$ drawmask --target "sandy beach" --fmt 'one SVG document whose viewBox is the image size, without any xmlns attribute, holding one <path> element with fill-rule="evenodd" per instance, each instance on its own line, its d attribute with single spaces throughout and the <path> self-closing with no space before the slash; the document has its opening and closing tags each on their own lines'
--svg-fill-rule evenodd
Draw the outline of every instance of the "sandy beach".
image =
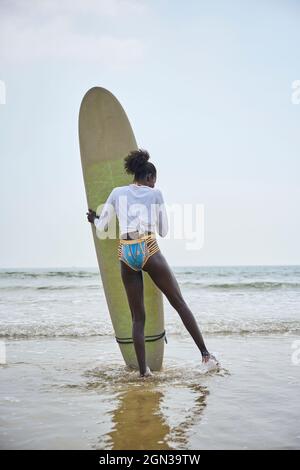
<svg viewBox="0 0 300 470">
<path fill-rule="evenodd" d="M 299 329 L 298 311 L 299 289 L 296 281 L 300 268 L 275 268 L 260 268 L 260 282 L 257 268 L 207 268 L 176 269 L 183 291 L 195 310 L 197 302 L 201 305 L 196 314 L 205 334 L 208 347 L 222 361 L 222 369 L 217 373 L 205 374 L 198 351 L 190 337 L 183 331 L 177 314 L 166 304 L 166 325 L 168 340 L 166 347 L 163 370 L 146 381 L 140 381 L 136 372 L 126 369 L 112 334 L 98 275 L 95 270 L 70 274 L 51 274 L 47 271 L 2 275 L 1 322 L 2 341 L 6 344 L 6 363 L 0 367 L 1 380 L 0 411 L 1 419 L 0 448 L 18 449 L 259 449 L 296 449 L 300 447 L 300 409 L 299 402 L 300 366 L 292 362 L 293 344 L 299 340 Z M 261 299 L 261 282 L 265 283 L 263 290 L 264 302 L 256 305 L 255 300 Z M 18 297 L 23 284 L 22 302 Z M 252 299 L 251 305 L 246 301 L 250 295 Z M 207 287 L 219 283 L 220 287 Z"/>
</svg>

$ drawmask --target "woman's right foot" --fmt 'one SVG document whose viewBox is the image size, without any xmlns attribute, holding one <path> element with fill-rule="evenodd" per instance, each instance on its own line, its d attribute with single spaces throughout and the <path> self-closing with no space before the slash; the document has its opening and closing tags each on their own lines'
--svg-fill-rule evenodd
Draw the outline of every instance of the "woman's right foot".
<svg viewBox="0 0 300 470">
<path fill-rule="evenodd" d="M 209 353 L 202 355 L 202 363 L 206 365 L 206 366 L 209 371 L 218 369 L 220 368 L 220 364 L 214 355 L 210 353 Z"/>
</svg>

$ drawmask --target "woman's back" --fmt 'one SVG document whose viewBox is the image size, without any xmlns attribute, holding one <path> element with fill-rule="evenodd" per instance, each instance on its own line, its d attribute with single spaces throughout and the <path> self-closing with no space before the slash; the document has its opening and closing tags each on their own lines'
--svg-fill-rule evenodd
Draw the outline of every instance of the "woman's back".
<svg viewBox="0 0 300 470">
<path fill-rule="evenodd" d="M 103 229 L 111 218 L 113 211 L 117 214 L 120 228 L 120 236 L 132 232 L 137 232 L 142 233 L 158 231 L 159 235 L 163 237 L 168 233 L 168 220 L 166 210 L 162 193 L 159 189 L 139 184 L 133 183 L 128 185 L 114 188 L 110 194 L 102 210 L 101 215 L 96 224 L 97 229 Z"/>
</svg>

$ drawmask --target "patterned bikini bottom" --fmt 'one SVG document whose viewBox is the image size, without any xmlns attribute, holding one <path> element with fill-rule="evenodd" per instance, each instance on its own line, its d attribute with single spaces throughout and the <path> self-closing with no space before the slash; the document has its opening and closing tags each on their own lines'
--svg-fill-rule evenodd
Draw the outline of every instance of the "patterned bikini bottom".
<svg viewBox="0 0 300 470">
<path fill-rule="evenodd" d="M 118 258 L 125 263 L 134 270 L 138 271 L 142 270 L 143 267 L 148 259 L 155 253 L 160 250 L 156 240 L 155 234 L 149 234 L 143 236 L 140 238 L 133 240 L 120 239 L 118 249 Z"/>
</svg>

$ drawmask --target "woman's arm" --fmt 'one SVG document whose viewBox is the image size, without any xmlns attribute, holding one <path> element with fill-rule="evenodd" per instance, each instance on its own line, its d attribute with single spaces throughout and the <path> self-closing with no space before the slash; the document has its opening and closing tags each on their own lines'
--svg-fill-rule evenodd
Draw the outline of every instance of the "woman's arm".
<svg viewBox="0 0 300 470">
<path fill-rule="evenodd" d="M 157 194 L 156 199 L 156 212 L 157 210 L 156 227 L 158 232 L 161 237 L 165 237 L 167 235 L 169 228 L 167 211 L 166 210 L 164 199 L 162 193 L 159 189 L 156 189 Z"/>
<path fill-rule="evenodd" d="M 103 206 L 101 211 L 100 216 L 97 216 L 95 211 L 89 209 L 89 213 L 87 213 L 87 217 L 89 222 L 94 224 L 96 228 L 96 230 L 101 232 L 103 231 L 107 231 L 109 223 L 115 211 L 115 204 L 114 191 L 113 189 Z"/>
</svg>

